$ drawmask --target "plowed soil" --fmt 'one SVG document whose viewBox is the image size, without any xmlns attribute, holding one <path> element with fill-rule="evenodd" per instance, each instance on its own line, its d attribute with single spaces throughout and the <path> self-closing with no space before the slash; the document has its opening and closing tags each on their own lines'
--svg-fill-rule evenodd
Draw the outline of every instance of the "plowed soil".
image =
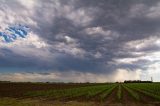
<svg viewBox="0 0 160 106">
<path fill-rule="evenodd" d="M 64 83 L 0 83 L 0 97 L 15 97 L 17 98 L 25 96 L 23 94 L 29 91 L 35 91 L 44 90 L 59 89 L 64 89 L 73 88 L 87 86 L 92 86 L 96 84 L 82 83 L 66 83 L 68 84 Z"/>
</svg>

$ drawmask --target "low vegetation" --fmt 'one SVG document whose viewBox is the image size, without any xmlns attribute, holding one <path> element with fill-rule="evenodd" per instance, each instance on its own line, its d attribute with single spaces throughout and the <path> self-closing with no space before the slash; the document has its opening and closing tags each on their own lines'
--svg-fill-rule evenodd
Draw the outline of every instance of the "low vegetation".
<svg viewBox="0 0 160 106">
<path fill-rule="evenodd" d="M 118 88 L 117 97 L 119 101 L 122 99 L 122 88 L 121 87 L 123 86 L 119 85 Z"/>
<path fill-rule="evenodd" d="M 140 99 L 140 97 L 137 92 L 134 91 L 128 87 L 127 88 L 124 84 L 123 86 L 128 92 L 132 97 L 139 101 Z"/>
<path fill-rule="evenodd" d="M 125 86 L 126 86 L 137 91 L 149 96 L 150 96 L 158 100 L 160 100 L 160 83 L 139 83 L 141 84 L 137 83 L 133 83 L 131 84 L 125 84 Z"/>
<path fill-rule="evenodd" d="M 100 96 L 100 100 L 103 101 L 104 101 L 107 96 L 112 93 L 113 89 L 118 85 L 113 85 L 115 86 L 110 87 L 110 89 L 108 89 L 105 91 L 100 95 L 98 96 Z"/>
<path fill-rule="evenodd" d="M 51 97 L 55 99 L 64 98 L 72 98 L 82 96 L 84 96 L 84 98 L 89 99 L 89 98 L 94 96 L 104 91 L 105 90 L 107 90 L 114 87 L 116 85 L 112 84 L 106 84 L 104 85 L 98 85 L 92 86 L 82 87 L 67 89 L 55 90 L 39 91 L 28 92 L 27 91 L 26 96 L 33 97 Z"/>
<path fill-rule="evenodd" d="M 0 106 L 98 106 L 93 102 L 79 102 L 75 101 L 71 102 L 66 102 L 66 103 L 58 101 L 51 102 L 43 101 L 42 103 L 42 100 L 38 100 L 26 99 L 21 100 L 13 98 L 1 98 L 0 101 Z"/>
<path fill-rule="evenodd" d="M 96 106 L 102 104 L 106 105 L 106 103 L 116 104 L 115 103 L 121 104 L 136 103 L 142 103 L 138 106 L 142 106 L 143 103 L 151 103 L 149 104 L 158 103 L 153 105 L 154 106 L 155 105 L 160 106 L 160 83 L 76 83 L 78 84 L 71 83 L 65 84 L 67 83 L 19 83 L 4 82 L 0 83 L 0 106 Z M 145 97 L 145 99 L 142 98 Z"/>
</svg>

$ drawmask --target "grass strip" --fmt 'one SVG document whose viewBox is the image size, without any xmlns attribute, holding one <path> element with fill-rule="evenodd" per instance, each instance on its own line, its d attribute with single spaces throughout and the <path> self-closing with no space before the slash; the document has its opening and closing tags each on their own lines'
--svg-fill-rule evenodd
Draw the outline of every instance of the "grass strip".
<svg viewBox="0 0 160 106">
<path fill-rule="evenodd" d="M 114 89 L 115 88 L 118 86 L 116 85 L 111 88 L 107 90 L 103 93 L 100 95 L 100 98 L 102 102 L 106 96 L 107 97 Z"/>
<path fill-rule="evenodd" d="M 73 88 L 69 89 L 55 90 L 41 91 L 37 91 L 29 92 L 25 94 L 26 96 L 35 97 L 53 97 L 53 98 L 57 99 L 61 98 L 60 99 L 64 97 L 71 98 L 85 95 L 87 98 L 91 97 L 97 94 L 98 93 L 102 92 L 103 90 L 111 88 L 113 86 L 115 86 L 111 84 L 109 85 L 103 85 L 93 86 L 85 87 Z"/>
<path fill-rule="evenodd" d="M 154 94 L 144 90 L 143 91 L 139 89 L 135 88 L 130 88 L 133 89 L 142 93 L 145 95 L 155 98 L 155 99 L 160 101 L 160 96 Z"/>
<path fill-rule="evenodd" d="M 130 95 L 138 101 L 140 100 L 140 95 L 139 97 L 138 93 L 127 87 L 123 85 L 123 87 L 127 90 Z"/>
<path fill-rule="evenodd" d="M 122 89 L 121 85 L 119 85 L 117 95 L 118 100 L 120 101 L 122 97 Z"/>
</svg>

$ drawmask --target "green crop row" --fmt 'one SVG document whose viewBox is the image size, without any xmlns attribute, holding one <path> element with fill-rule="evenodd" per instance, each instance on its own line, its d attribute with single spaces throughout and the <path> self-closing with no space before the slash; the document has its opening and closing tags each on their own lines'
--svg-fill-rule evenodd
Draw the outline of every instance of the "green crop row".
<svg viewBox="0 0 160 106">
<path fill-rule="evenodd" d="M 120 84 L 118 87 L 117 97 L 119 101 L 121 100 L 122 96 L 122 88 Z"/>
<path fill-rule="evenodd" d="M 158 83 L 142 83 L 140 84 L 136 83 L 132 83 L 134 84 L 127 84 L 127 86 L 131 86 L 130 87 L 139 89 L 145 91 L 155 94 L 160 96 L 160 84 Z"/>
<path fill-rule="evenodd" d="M 102 102 L 105 98 L 106 97 L 112 92 L 115 87 L 117 87 L 117 85 L 112 86 L 110 89 L 108 89 L 105 91 L 100 95 L 99 95 Z"/>
<path fill-rule="evenodd" d="M 140 97 L 137 92 L 134 91 L 128 87 L 124 85 L 123 86 L 128 92 L 132 97 L 139 101 L 140 99 Z"/>
<path fill-rule="evenodd" d="M 81 96 L 86 96 L 84 97 L 89 98 L 96 95 L 97 94 L 113 87 L 114 86 L 116 85 L 113 84 L 108 84 L 104 85 L 100 85 L 92 86 L 83 87 L 73 88 L 67 89 L 55 90 L 39 91 L 28 92 L 25 94 L 26 96 L 37 97 L 52 97 L 56 99 L 61 98 L 68 97 L 66 98 L 71 98 Z"/>
<path fill-rule="evenodd" d="M 139 84 L 136 83 L 132 84 L 125 84 L 126 86 L 130 88 L 140 92 L 144 94 L 152 97 L 158 100 L 160 100 L 160 90 L 159 92 L 160 88 L 160 84 L 158 83 L 147 83 Z"/>
</svg>

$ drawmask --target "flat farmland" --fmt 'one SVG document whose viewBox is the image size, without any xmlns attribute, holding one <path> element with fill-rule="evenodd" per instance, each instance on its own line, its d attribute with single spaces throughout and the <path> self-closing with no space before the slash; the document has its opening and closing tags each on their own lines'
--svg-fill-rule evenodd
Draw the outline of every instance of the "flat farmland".
<svg viewBox="0 0 160 106">
<path fill-rule="evenodd" d="M 54 84 L 46 83 L 2 83 L 4 82 L 0 83 L 0 97 L 23 97 L 24 95 L 24 93 L 31 91 L 45 91 L 55 89 L 53 90 L 60 89 L 66 89 L 73 88 L 82 87 L 95 85 L 96 84 L 82 83 L 84 84 L 76 83 L 52 83 Z M 97 84 L 100 85 L 102 84 Z"/>
<path fill-rule="evenodd" d="M 150 106 L 160 106 L 160 83 L 0 83 L 0 106 L 95 106 L 99 105 L 100 106 L 132 106 L 143 106 L 141 105 Z"/>
</svg>

